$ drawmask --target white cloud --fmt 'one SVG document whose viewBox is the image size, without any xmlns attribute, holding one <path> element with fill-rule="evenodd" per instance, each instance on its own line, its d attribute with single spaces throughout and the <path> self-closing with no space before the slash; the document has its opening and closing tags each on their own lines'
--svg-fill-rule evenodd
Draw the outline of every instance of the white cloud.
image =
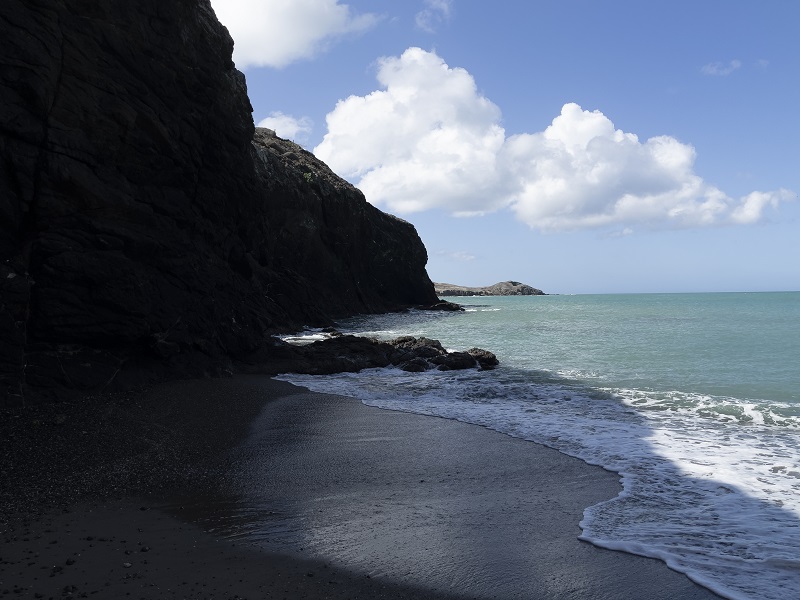
<svg viewBox="0 0 800 600">
<path fill-rule="evenodd" d="M 701 72 L 706 75 L 717 76 L 725 76 L 729 75 L 740 68 L 742 65 L 741 61 L 734 59 L 727 63 L 718 62 L 706 64 L 701 68 Z"/>
<path fill-rule="evenodd" d="M 732 221 L 739 224 L 751 224 L 759 221 L 765 208 L 769 206 L 776 209 L 781 202 L 787 202 L 796 199 L 796 194 L 788 190 L 782 189 L 773 193 L 753 192 L 744 197 L 741 202 L 734 210 L 731 216 Z"/>
<path fill-rule="evenodd" d="M 695 149 L 669 136 L 657 136 L 641 142 L 636 135 L 618 130 L 606 115 L 569 103 L 543 132 L 505 136 L 499 108 L 479 93 L 471 75 L 463 69 L 450 67 L 434 53 L 411 47 L 400 56 L 381 59 L 377 77 L 382 88 L 364 96 L 352 96 L 339 102 L 326 117 L 328 132 L 314 153 L 362 189 L 369 201 L 401 215 L 439 207 L 456 215 L 478 215 L 508 207 L 522 221 L 543 231 L 601 228 L 630 232 L 633 227 L 662 228 L 754 223 L 762 218 L 765 209 L 793 199 L 795 194 L 786 190 L 753 193 L 736 201 L 694 174 Z"/>
<path fill-rule="evenodd" d="M 718 223 L 730 210 L 724 194 L 712 186 L 707 185 L 692 172 L 695 155 L 693 148 L 667 136 L 653 137 L 642 144 L 636 135 L 617 130 L 609 119 L 599 111 L 589 112 L 574 104 L 567 104 L 544 132 L 511 136 L 504 146 L 504 163 L 520 185 L 514 194 L 512 206 L 520 219 L 540 229 L 557 230 L 613 226 L 629 223 L 655 225 L 669 223 L 673 226 L 694 226 Z"/>
<path fill-rule="evenodd" d="M 416 14 L 415 20 L 417 28 L 430 33 L 435 33 L 436 29 L 443 23 L 448 21 L 452 12 L 452 0 L 424 0 L 425 8 Z"/>
<path fill-rule="evenodd" d="M 473 78 L 464 69 L 451 69 L 435 54 L 411 47 L 401 56 L 379 60 L 378 80 L 384 88 L 363 97 L 353 96 L 338 102 L 334 110 L 326 116 L 328 132 L 313 152 L 337 172 L 358 179 L 360 187 L 372 203 L 385 204 L 395 211 L 406 214 L 439 206 L 458 213 L 475 213 L 500 208 L 505 201 L 494 202 L 483 194 L 486 183 L 499 181 L 496 162 L 504 140 L 498 107 L 478 93 Z"/>
<path fill-rule="evenodd" d="M 235 42 L 233 59 L 239 69 L 266 66 L 280 68 L 298 60 L 311 58 L 326 49 L 332 41 L 347 35 L 362 33 L 375 25 L 380 18 L 373 14 L 354 15 L 347 4 L 340 4 L 338 0 L 212 0 L 213 7 L 219 19 L 229 30 Z"/>
<path fill-rule="evenodd" d="M 308 137 L 312 129 L 312 121 L 307 117 L 296 118 L 278 111 L 272 113 L 258 123 L 258 127 L 265 127 L 274 130 L 278 136 L 287 139 L 300 143 L 307 141 Z"/>
</svg>

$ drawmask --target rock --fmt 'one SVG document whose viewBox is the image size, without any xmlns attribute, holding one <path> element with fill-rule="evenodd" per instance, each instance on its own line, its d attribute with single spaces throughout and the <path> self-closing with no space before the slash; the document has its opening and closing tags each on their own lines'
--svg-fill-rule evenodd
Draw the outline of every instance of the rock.
<svg viewBox="0 0 800 600">
<path fill-rule="evenodd" d="M 32 282 L 22 266 L 7 260 L 0 264 L 0 406 L 5 398 L 9 404 L 18 405 L 22 403 L 24 398 L 23 385 L 25 366 L 25 348 L 27 337 L 27 326 Z"/>
<path fill-rule="evenodd" d="M 0 4 L 0 218 L 0 405 L 17 405 L 41 397 L 64 398 L 94 391 L 115 391 L 161 379 L 225 374 L 239 361 L 257 361 L 272 333 L 330 324 L 337 317 L 438 303 L 425 269 L 427 253 L 413 226 L 370 205 L 361 193 L 302 148 L 254 126 L 244 78 L 231 61 L 233 42 L 206 0 L 165 2 L 154 0 L 90 2 L 83 0 L 3 0 Z"/>
<path fill-rule="evenodd" d="M 470 354 L 466 352 L 452 352 L 447 354 L 435 357 L 430 360 L 430 362 L 438 366 L 438 370 L 460 370 L 475 367 L 477 363 L 475 358 Z"/>
<path fill-rule="evenodd" d="M 180 347 L 178 343 L 168 341 L 165 339 L 157 339 L 151 347 L 158 357 L 165 359 L 180 353 Z"/>
<path fill-rule="evenodd" d="M 264 363 L 269 365 L 268 374 L 287 372 L 311 374 L 329 374 L 339 372 L 356 372 L 369 368 L 380 368 L 392 365 L 409 372 L 421 372 L 436 368 L 442 370 L 480 368 L 491 368 L 498 363 L 495 355 L 485 350 L 473 349 L 466 352 L 448 352 L 439 341 L 423 337 L 404 336 L 388 341 L 349 335 L 317 341 L 306 345 L 277 344 L 273 346 L 273 353 Z M 251 372 L 266 372 L 259 367 Z"/>
<path fill-rule="evenodd" d="M 505 281 L 490 286 L 480 287 L 473 287 L 461 286 L 444 283 L 433 283 L 438 296 L 498 296 L 521 295 L 545 295 L 543 291 L 523 283 L 512 281 Z"/>
<path fill-rule="evenodd" d="M 400 369 L 407 372 L 423 372 L 428 370 L 431 368 L 430 363 L 423 358 L 418 357 L 402 363 L 399 366 Z"/>
<path fill-rule="evenodd" d="M 313 374 L 328 374 L 342 372 L 357 372 L 366 368 L 383 367 L 390 365 L 388 352 L 391 348 L 386 344 L 370 338 L 347 335 L 315 341 L 314 343 L 302 346 L 295 346 L 293 356 L 285 367 L 294 372 Z"/>
<path fill-rule="evenodd" d="M 446 351 L 438 340 L 434 340 L 424 337 L 417 338 L 410 336 L 403 336 L 388 342 L 389 346 L 397 350 L 392 355 L 392 363 L 395 364 L 407 360 L 410 356 L 428 359 L 444 355 Z"/>
<path fill-rule="evenodd" d="M 466 352 L 475 359 L 482 369 L 486 370 L 493 369 L 499 364 L 499 362 L 495 354 L 479 348 L 472 348 Z"/>
<path fill-rule="evenodd" d="M 421 306 L 415 307 L 420 310 L 439 311 L 447 311 L 452 312 L 463 311 L 465 310 L 463 306 L 447 301 L 440 301 L 435 304 L 426 306 Z"/>
</svg>

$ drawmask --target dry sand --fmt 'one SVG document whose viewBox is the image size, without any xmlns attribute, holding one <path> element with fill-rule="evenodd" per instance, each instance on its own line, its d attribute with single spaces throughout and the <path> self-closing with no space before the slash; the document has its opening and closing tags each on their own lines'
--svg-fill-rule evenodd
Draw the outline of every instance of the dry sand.
<svg viewBox="0 0 800 600">
<path fill-rule="evenodd" d="M 0 533 L 0 594 L 12 598 L 189 598 L 193 599 L 332 598 L 498 598 L 563 599 L 716 598 L 658 561 L 596 548 L 577 539 L 583 508 L 619 492 L 617 476 L 540 446 L 474 426 L 441 419 L 374 409 L 348 398 L 313 393 L 261 376 L 170 383 L 146 392 L 76 405 L 3 414 L 0 476 L 3 524 Z"/>
</svg>

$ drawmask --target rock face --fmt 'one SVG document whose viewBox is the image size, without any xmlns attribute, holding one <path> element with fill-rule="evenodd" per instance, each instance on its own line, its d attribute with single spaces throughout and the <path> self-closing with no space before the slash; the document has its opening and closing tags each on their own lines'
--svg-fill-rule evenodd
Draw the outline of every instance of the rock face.
<svg viewBox="0 0 800 600">
<path fill-rule="evenodd" d="M 254 129 L 244 77 L 231 62 L 232 40 L 206 0 L 105 0 L 3 0 L 0 8 L 0 404 L 13 404 L 47 389 L 86 391 L 125 387 L 149 378 L 220 373 L 234 360 L 257 352 L 267 334 L 308 324 L 323 325 L 344 314 L 385 311 L 439 302 L 425 271 L 427 253 L 412 225 L 369 206 L 362 194 L 305 151 L 268 131 Z"/>
<path fill-rule="evenodd" d="M 507 281 L 495 284 L 491 286 L 481 287 L 471 287 L 461 286 L 445 283 L 433 283 L 438 296 L 499 296 L 522 295 L 545 295 L 543 291 L 525 284 L 514 281 Z"/>
</svg>

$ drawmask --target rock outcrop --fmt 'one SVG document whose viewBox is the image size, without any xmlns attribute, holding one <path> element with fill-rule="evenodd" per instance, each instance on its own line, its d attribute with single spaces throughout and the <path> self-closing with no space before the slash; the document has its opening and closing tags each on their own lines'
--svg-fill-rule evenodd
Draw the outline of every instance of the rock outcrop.
<svg viewBox="0 0 800 600">
<path fill-rule="evenodd" d="M 434 283 L 435 290 L 438 296 L 500 296 L 523 295 L 546 295 L 543 291 L 528 285 L 514 281 L 505 281 L 490 286 L 480 287 L 471 287 L 461 286 L 445 283 Z"/>
<path fill-rule="evenodd" d="M 106 0 L 2 0 L 0 10 L 0 404 L 12 404 L 45 390 L 97 391 L 125 387 L 148 379 L 224 372 L 234 360 L 257 353 L 269 333 L 331 322 L 332 318 L 358 312 L 379 312 L 439 302 L 425 270 L 427 253 L 412 225 L 369 206 L 362 194 L 305 151 L 268 131 L 254 129 L 244 76 L 232 65 L 232 39 L 217 20 L 208 0 Z"/>
<path fill-rule="evenodd" d="M 439 341 L 423 337 L 404 336 L 388 341 L 352 335 L 343 335 L 321 340 L 305 345 L 291 344 L 275 339 L 268 351 L 272 359 L 254 371 L 273 374 L 287 372 L 313 374 L 327 374 L 343 372 L 357 372 L 363 369 L 394 366 L 409 372 L 420 372 L 435 369 L 443 371 L 471 369 L 492 370 L 500 363 L 493 353 L 479 348 L 453 352 L 445 350 Z"/>
</svg>

